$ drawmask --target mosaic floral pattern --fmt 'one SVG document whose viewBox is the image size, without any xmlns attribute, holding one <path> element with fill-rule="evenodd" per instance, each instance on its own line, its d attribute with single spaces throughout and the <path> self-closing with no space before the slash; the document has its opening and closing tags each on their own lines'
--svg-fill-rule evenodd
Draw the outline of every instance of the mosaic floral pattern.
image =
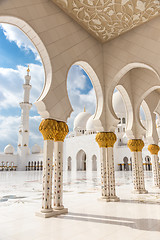
<svg viewBox="0 0 160 240">
<path fill-rule="evenodd" d="M 105 42 L 120 35 L 125 32 L 145 22 L 146 22 L 154 17 L 159 15 L 160 11 L 160 1 L 158 0 L 98 0 L 51 0 L 54 2 L 64 10 L 68 14 L 73 18 L 80 24 L 88 31 L 97 38 L 103 42 Z"/>
</svg>

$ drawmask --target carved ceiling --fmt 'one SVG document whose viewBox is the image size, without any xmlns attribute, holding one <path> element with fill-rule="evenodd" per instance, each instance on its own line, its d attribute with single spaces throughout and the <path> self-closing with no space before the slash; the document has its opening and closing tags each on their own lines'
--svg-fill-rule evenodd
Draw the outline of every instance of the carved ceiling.
<svg viewBox="0 0 160 240">
<path fill-rule="evenodd" d="M 75 20 L 90 33 L 103 43 L 118 36 L 125 32 L 150 20 L 156 16 L 160 15 L 160 0 L 51 0 L 55 3 L 71 17 Z"/>
</svg>

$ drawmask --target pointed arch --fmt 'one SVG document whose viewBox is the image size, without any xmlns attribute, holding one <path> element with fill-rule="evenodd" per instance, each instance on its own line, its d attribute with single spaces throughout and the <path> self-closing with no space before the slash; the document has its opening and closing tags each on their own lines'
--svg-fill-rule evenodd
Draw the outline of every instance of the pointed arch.
<svg viewBox="0 0 160 240">
<path fill-rule="evenodd" d="M 85 151 L 81 149 L 81 150 L 78 151 L 76 157 L 77 171 L 86 171 L 87 166 L 86 165 L 86 155 Z"/>
</svg>

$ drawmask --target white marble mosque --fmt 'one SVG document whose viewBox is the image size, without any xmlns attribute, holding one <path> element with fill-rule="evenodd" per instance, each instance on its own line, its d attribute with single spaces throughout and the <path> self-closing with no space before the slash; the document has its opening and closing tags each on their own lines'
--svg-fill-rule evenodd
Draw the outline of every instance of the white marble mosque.
<svg viewBox="0 0 160 240">
<path fill-rule="evenodd" d="M 55 239 L 88 240 L 105 240 L 127 239 L 134 240 L 159 240 L 160 234 L 160 182 L 159 159 L 160 111 L 160 2 L 156 0 L 107 0 L 96 1 L 84 0 L 30 0 L 26 1 L 18 0 L 0 1 L 0 22 L 14 25 L 24 32 L 35 46 L 41 58 L 45 74 L 45 82 L 43 90 L 35 105 L 42 119 L 38 130 L 43 134 L 44 143 L 43 152 L 37 144 L 29 150 L 29 112 L 32 105 L 29 100 L 31 85 L 31 75 L 28 69 L 24 85 L 24 98 L 21 104 L 21 123 L 18 135 L 17 154 L 11 145 L 6 146 L 4 153 L 0 155 L 0 190 L 1 217 L 0 222 L 0 238 L 6 240 L 32 239 L 37 240 Z M 73 110 L 67 93 L 67 78 L 69 69 L 74 65 L 79 65 L 88 75 L 95 91 L 96 99 L 96 108 L 94 116 L 84 110 L 75 117 L 73 131 L 69 133 L 67 121 Z M 144 112 L 144 118 L 141 108 Z"/>
</svg>

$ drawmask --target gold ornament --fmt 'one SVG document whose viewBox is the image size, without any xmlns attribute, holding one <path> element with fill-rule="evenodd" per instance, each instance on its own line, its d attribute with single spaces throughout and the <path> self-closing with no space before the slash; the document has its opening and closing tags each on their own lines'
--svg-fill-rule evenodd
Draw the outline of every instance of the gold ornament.
<svg viewBox="0 0 160 240">
<path fill-rule="evenodd" d="M 65 138 L 69 131 L 68 126 L 65 122 L 58 121 L 57 124 L 58 122 L 58 131 L 54 138 L 54 141 L 57 141 L 55 142 L 59 141 L 63 142 Z"/>
<path fill-rule="evenodd" d="M 112 132 L 101 132 L 97 133 L 97 134 L 95 139 L 99 146 L 100 147 L 107 147 L 105 148 L 109 147 L 113 147 L 115 142 L 116 142 L 117 139 L 115 134 Z"/>
<path fill-rule="evenodd" d="M 155 144 L 152 144 L 148 146 L 148 149 L 152 155 L 158 155 L 159 147 L 159 146 Z"/>
<path fill-rule="evenodd" d="M 30 71 L 29 66 L 28 64 L 28 70 L 27 68 L 28 75 Z"/>
<path fill-rule="evenodd" d="M 58 124 L 56 120 L 50 119 L 45 119 L 40 123 L 39 130 L 42 133 L 44 140 L 53 140 L 55 136 L 58 132 Z"/>
<path fill-rule="evenodd" d="M 128 141 L 127 145 L 131 151 L 132 152 L 141 152 L 144 146 L 144 142 L 140 139 L 132 139 Z"/>
</svg>

